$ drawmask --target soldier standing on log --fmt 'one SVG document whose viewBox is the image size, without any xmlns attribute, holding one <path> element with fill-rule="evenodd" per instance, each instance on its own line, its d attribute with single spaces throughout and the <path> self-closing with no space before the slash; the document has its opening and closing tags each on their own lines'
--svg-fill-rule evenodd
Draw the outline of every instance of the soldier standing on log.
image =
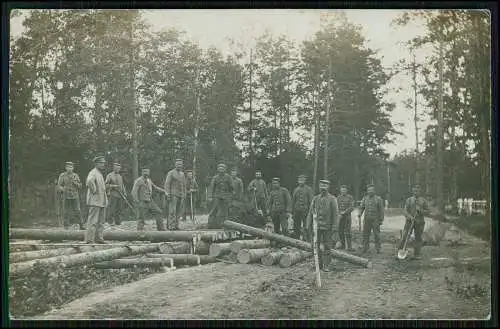
<svg viewBox="0 0 500 329">
<path fill-rule="evenodd" d="M 268 194 L 267 187 L 265 182 L 262 178 L 262 172 L 257 170 L 255 174 L 255 178 L 250 182 L 247 189 L 250 194 L 250 198 L 255 205 L 256 209 L 261 211 L 263 216 L 267 216 L 267 212 Z"/>
<path fill-rule="evenodd" d="M 328 191 L 330 183 L 328 180 L 320 180 L 319 185 L 320 193 L 313 198 L 307 218 L 307 229 L 310 233 L 310 237 L 312 237 L 312 228 L 313 214 L 316 214 L 317 228 L 317 243 L 319 255 L 319 259 L 320 267 L 326 272 L 330 271 L 330 267 L 331 257 L 329 252 L 332 248 L 334 242 L 337 238 L 338 212 L 339 214 L 337 199 L 332 195 Z"/>
<path fill-rule="evenodd" d="M 188 211 L 190 214 L 191 220 L 193 220 L 194 213 L 192 213 L 191 214 L 191 210 L 192 208 L 194 212 L 196 201 L 196 193 L 198 190 L 198 185 L 194 177 L 193 178 L 193 174 L 192 170 L 187 170 L 186 173 L 186 198 L 184 208 L 183 217 L 183 221 L 186 221 L 186 218 Z"/>
<path fill-rule="evenodd" d="M 107 213 L 107 223 L 113 225 L 120 225 L 121 221 L 120 217 L 123 206 L 123 198 L 125 198 L 127 194 L 123 181 L 123 179 L 120 173 L 121 164 L 116 162 L 113 165 L 113 171 L 108 174 L 106 178 L 105 182 L 109 197 L 109 207 Z"/>
<path fill-rule="evenodd" d="M 136 206 L 137 214 L 136 214 L 138 223 L 137 230 L 140 231 L 144 230 L 145 224 L 145 214 L 151 213 L 155 217 L 157 229 L 159 231 L 165 231 L 165 228 L 162 216 L 162 211 L 154 201 L 152 198 L 152 192 L 153 188 L 165 194 L 165 191 L 154 184 L 150 178 L 150 169 L 146 168 L 142 168 L 142 176 L 135 180 L 131 194 Z"/>
<path fill-rule="evenodd" d="M 272 188 L 269 197 L 269 203 L 268 207 L 271 219 L 273 223 L 274 227 L 274 232 L 287 236 L 288 236 L 288 219 L 290 216 L 292 206 L 291 197 L 289 191 L 284 187 L 280 187 L 280 178 L 272 178 Z"/>
<path fill-rule="evenodd" d="M 230 175 L 226 173 L 226 165 L 221 163 L 217 167 L 218 173 L 212 179 L 208 191 L 208 201 L 211 206 L 208 219 L 208 229 L 222 229 L 222 223 L 228 218 L 229 204 L 233 191 L 233 183 Z"/>
<path fill-rule="evenodd" d="M 183 159 L 175 159 L 175 168 L 169 171 L 166 177 L 164 188 L 169 210 L 167 222 L 167 228 L 170 230 L 179 230 L 179 220 L 184 213 L 184 209 L 186 194 L 186 181 L 183 169 Z"/>
<path fill-rule="evenodd" d="M 352 247 L 352 240 L 351 229 L 352 221 L 351 214 L 354 209 L 355 199 L 349 194 L 347 194 L 347 185 L 342 185 L 340 189 L 340 194 L 337 198 L 340 213 L 339 226 L 340 249 L 346 249 L 346 245 L 349 252 L 350 251 L 354 251 Z"/>
<path fill-rule="evenodd" d="M 296 239 L 300 239 L 301 232 L 303 240 L 307 239 L 305 231 L 307 215 L 309 210 L 309 207 L 312 201 L 313 196 L 313 192 L 311 188 L 305 184 L 306 182 L 306 176 L 301 174 L 298 178 L 298 185 L 293 192 L 292 201 L 293 228 L 293 233 L 292 237 Z"/>
<path fill-rule="evenodd" d="M 57 184 L 59 190 L 61 194 L 61 216 L 63 220 L 63 225 L 66 230 L 72 225 L 78 223 L 81 231 L 83 228 L 83 223 L 80 204 L 79 190 L 82 186 L 79 176 L 73 172 L 74 166 L 73 162 L 66 162 L 65 167 L 66 171 L 60 174 Z"/>
<path fill-rule="evenodd" d="M 420 195 L 420 185 L 415 185 L 412 190 L 413 195 L 406 200 L 405 205 L 405 216 L 406 220 L 404 229 L 403 233 L 410 229 L 411 221 L 414 221 L 413 231 L 415 236 L 414 253 L 414 259 L 421 259 L 420 253 L 422 245 L 422 236 L 424 229 L 425 225 L 425 221 L 424 216 L 429 213 L 429 209 L 428 204 L 425 198 Z M 404 241 L 401 241 L 399 249 L 402 249 Z M 413 232 L 408 232 L 408 237 L 411 233 Z"/>
<path fill-rule="evenodd" d="M 365 216 L 363 224 L 363 253 L 368 252 L 369 248 L 369 242 L 371 231 L 373 231 L 377 253 L 381 253 L 380 230 L 380 225 L 382 225 L 384 218 L 384 206 L 382 198 L 375 194 L 375 188 L 373 184 L 369 184 L 367 187 L 367 195 L 362 199 L 359 213 L 358 218 L 360 219 L 363 212 L 365 212 Z"/>
<path fill-rule="evenodd" d="M 102 173 L 103 173 L 105 166 L 105 160 L 104 156 L 98 156 L 94 158 L 95 168 L 90 171 L 86 180 L 87 192 L 87 196 L 86 200 L 89 207 L 87 226 L 85 237 L 85 243 L 94 243 L 104 244 L 103 235 L 106 208 L 108 204 L 105 181 Z"/>
</svg>

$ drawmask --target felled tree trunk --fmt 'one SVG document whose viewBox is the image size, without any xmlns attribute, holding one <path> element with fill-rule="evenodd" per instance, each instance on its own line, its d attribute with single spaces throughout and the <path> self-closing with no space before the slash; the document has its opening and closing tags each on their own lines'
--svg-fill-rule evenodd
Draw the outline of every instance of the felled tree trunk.
<svg viewBox="0 0 500 329">
<path fill-rule="evenodd" d="M 215 258 L 217 257 L 206 255 L 200 255 L 200 262 L 202 265 L 212 263 L 218 262 L 219 261 Z"/>
<path fill-rule="evenodd" d="M 214 257 L 218 257 L 225 254 L 230 252 L 231 250 L 231 243 L 219 243 L 215 244 L 211 244 L 209 248 L 209 255 Z"/>
<path fill-rule="evenodd" d="M 261 263 L 264 265 L 269 266 L 271 266 L 278 263 L 284 252 L 280 251 L 275 251 L 263 256 L 261 259 Z"/>
<path fill-rule="evenodd" d="M 9 274 L 12 276 L 19 275 L 30 271 L 36 263 L 43 265 L 54 265 L 61 264 L 66 267 L 91 264 L 127 256 L 148 253 L 153 253 L 158 251 L 158 244 L 151 244 L 153 245 L 122 247 L 105 250 L 86 252 L 79 254 L 54 257 L 42 259 L 33 260 L 25 262 L 9 264 Z"/>
<path fill-rule="evenodd" d="M 205 241 L 198 241 L 197 245 L 196 246 L 196 254 L 201 255 L 208 255 L 209 253 L 210 245 L 211 244 Z"/>
<path fill-rule="evenodd" d="M 200 256 L 196 255 L 188 254 L 148 254 L 145 256 L 152 258 L 171 258 L 173 261 L 175 266 L 182 265 L 190 265 L 192 266 L 197 265 L 201 265 Z"/>
<path fill-rule="evenodd" d="M 9 260 L 11 263 L 15 263 L 27 261 L 36 259 L 40 259 L 53 257 L 65 255 L 70 255 L 79 253 L 84 252 L 89 252 L 93 251 L 98 250 L 91 246 L 77 246 L 79 247 L 65 248 L 58 248 L 41 250 L 21 252 L 15 252 L 9 254 Z M 104 246 L 106 249 L 110 249 L 112 247 Z"/>
<path fill-rule="evenodd" d="M 260 240 L 243 240 L 233 241 L 231 244 L 231 251 L 237 254 L 240 250 L 245 249 L 260 249 L 270 247 L 270 243 L 271 244 L 269 240 L 263 240 L 258 239 Z"/>
<path fill-rule="evenodd" d="M 165 257 L 159 258 L 146 258 L 124 259 L 117 259 L 109 261 L 101 262 L 92 265 L 92 267 L 99 269 L 119 269 L 123 268 L 144 267 L 167 267 L 172 268 L 174 267 L 174 263 L 173 259 Z"/>
<path fill-rule="evenodd" d="M 191 248 L 190 243 L 186 242 L 175 242 L 173 243 L 163 243 L 159 245 L 159 249 L 160 253 L 167 254 L 189 254 L 191 250 Z"/>
<path fill-rule="evenodd" d="M 239 251 L 237 255 L 237 259 L 239 263 L 246 264 L 260 261 L 262 257 L 271 252 L 271 249 L 267 248 L 263 249 L 243 249 Z"/>
<path fill-rule="evenodd" d="M 312 253 L 299 250 L 295 251 L 292 251 L 285 253 L 280 257 L 279 262 L 280 267 L 286 268 L 292 266 L 309 257 L 312 256 Z"/>
</svg>

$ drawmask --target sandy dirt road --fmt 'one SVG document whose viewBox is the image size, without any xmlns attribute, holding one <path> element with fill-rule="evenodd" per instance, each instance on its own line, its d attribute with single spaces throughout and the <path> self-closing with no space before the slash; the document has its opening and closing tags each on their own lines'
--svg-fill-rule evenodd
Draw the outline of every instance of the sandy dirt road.
<svg viewBox="0 0 500 329">
<path fill-rule="evenodd" d="M 373 260 L 374 268 L 366 269 L 335 260 L 333 272 L 322 273 L 323 287 L 319 290 L 313 287 L 314 276 L 310 260 L 288 269 L 250 264 L 232 264 L 220 263 L 182 269 L 171 272 L 153 275 L 143 280 L 103 291 L 95 292 L 42 315 L 38 319 L 240 319 L 448 319 L 486 318 L 490 313 L 491 279 L 489 258 L 491 245 L 452 227 L 446 234 L 440 246 L 428 246 L 423 249 L 423 261 L 408 260 L 403 262 L 395 260 L 395 244 L 385 238 L 380 255 L 372 251 L 366 256 Z M 474 266 L 440 266 L 440 262 L 430 260 L 443 259 L 481 258 L 486 260 Z M 381 228 L 384 233 L 395 234 L 404 226 L 403 216 L 389 216 Z M 431 263 L 438 266 L 427 266 Z"/>
</svg>

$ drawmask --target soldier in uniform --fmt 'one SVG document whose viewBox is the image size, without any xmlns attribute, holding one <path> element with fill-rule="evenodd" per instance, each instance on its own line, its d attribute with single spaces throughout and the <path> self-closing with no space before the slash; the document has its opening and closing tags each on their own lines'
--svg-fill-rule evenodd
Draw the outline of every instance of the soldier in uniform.
<svg viewBox="0 0 500 329">
<path fill-rule="evenodd" d="M 244 186 L 243 182 L 237 175 L 237 169 L 233 168 L 231 171 L 231 176 L 233 188 L 233 192 L 231 204 L 230 209 L 230 218 L 238 218 L 242 216 L 244 196 Z"/>
<path fill-rule="evenodd" d="M 121 223 L 120 215 L 123 207 L 123 198 L 126 197 L 126 190 L 123 181 L 123 179 L 120 173 L 121 165 L 120 163 L 113 163 L 113 171 L 108 174 L 105 181 L 106 187 L 108 192 L 109 200 L 109 207 L 107 213 L 107 220 L 108 224 L 115 225 L 113 224 L 120 225 Z"/>
<path fill-rule="evenodd" d="M 351 214 L 354 209 L 355 201 L 351 195 L 347 193 L 347 185 L 342 185 L 340 189 L 340 194 L 337 199 L 340 213 L 339 226 L 340 249 L 345 249 L 347 244 L 347 249 L 350 251 L 354 251 L 352 247 L 352 243 L 351 228 L 352 221 Z"/>
<path fill-rule="evenodd" d="M 194 177 L 193 178 L 193 174 L 192 170 L 187 170 L 186 173 L 186 197 L 183 215 L 183 221 L 187 220 L 186 219 L 187 214 L 189 211 L 191 218 L 191 220 L 193 220 L 192 216 L 195 214 L 190 212 L 192 208 L 194 213 L 196 202 L 196 194 L 198 190 L 198 185 Z"/>
<path fill-rule="evenodd" d="M 183 159 L 176 159 L 175 164 L 175 168 L 169 171 L 166 177 L 164 186 L 169 212 L 167 222 L 167 228 L 170 230 L 179 230 L 179 220 L 184 213 L 184 209 L 186 194 L 186 181 L 183 169 Z"/>
<path fill-rule="evenodd" d="M 269 202 L 268 207 L 270 216 L 274 226 L 274 231 L 279 234 L 288 235 L 288 219 L 290 216 L 292 206 L 290 192 L 284 187 L 280 187 L 280 178 L 272 178 L 272 188 L 269 195 Z"/>
<path fill-rule="evenodd" d="M 412 230 L 414 233 L 415 238 L 414 251 L 414 259 L 421 259 L 420 253 L 422 245 L 422 236 L 424 229 L 425 225 L 425 221 L 424 216 L 429 214 L 429 207 L 427 202 L 425 198 L 420 195 L 420 185 L 415 185 L 412 189 L 413 195 L 406 200 L 405 205 L 405 216 L 406 220 L 404 230 L 405 233 L 409 228 L 411 224 L 411 221 L 414 221 L 414 225 Z M 399 249 L 403 249 L 403 241 L 401 241 Z M 412 232 L 408 232 L 409 236 Z"/>
<path fill-rule="evenodd" d="M 86 179 L 87 193 L 86 201 L 89 208 L 86 233 L 85 238 L 86 243 L 97 243 L 104 244 L 103 235 L 106 208 L 108 204 L 105 181 L 103 176 L 103 172 L 105 167 L 105 160 L 103 156 L 98 156 L 94 158 L 95 168 L 90 171 Z"/>
<path fill-rule="evenodd" d="M 369 242 L 371 231 L 373 231 L 377 253 L 380 253 L 381 249 L 380 234 L 380 225 L 382 225 L 384 218 L 384 206 L 382 198 L 375 194 L 375 188 L 373 184 L 369 184 L 367 187 L 367 195 L 362 199 L 359 213 L 357 218 L 360 218 L 364 211 L 365 215 L 363 226 L 363 253 L 368 252 L 369 246 Z"/>
<path fill-rule="evenodd" d="M 306 225 L 306 220 L 310 205 L 312 201 L 313 196 L 313 192 L 311 188 L 305 184 L 306 182 L 306 176 L 301 174 L 298 178 L 298 185 L 293 192 L 292 201 L 293 227 L 293 233 L 292 237 L 296 239 L 300 238 L 301 232 L 304 240 L 306 239 L 305 229 Z"/>
<path fill-rule="evenodd" d="M 208 201 L 211 206 L 208 219 L 208 229 L 222 229 L 222 224 L 228 217 L 229 203 L 233 194 L 233 181 L 230 175 L 226 173 L 226 165 L 222 163 L 217 166 L 218 173 L 212 179 L 208 191 Z"/>
<path fill-rule="evenodd" d="M 263 213 L 263 215 L 266 215 L 266 209 L 268 201 L 268 194 L 267 187 L 265 182 L 262 178 L 262 174 L 261 171 L 256 171 L 255 175 L 255 179 L 251 181 L 247 188 L 251 198 L 252 202 L 256 203 L 255 207 Z"/>
<path fill-rule="evenodd" d="M 57 186 L 59 191 L 62 195 L 61 199 L 63 223 L 65 229 L 69 229 L 70 225 L 78 223 L 81 231 L 83 229 L 83 225 L 80 204 L 79 190 L 82 186 L 79 176 L 73 172 L 74 166 L 73 162 L 66 162 L 65 167 L 66 171 L 60 174 L 58 179 Z"/>
<path fill-rule="evenodd" d="M 319 185 L 320 193 L 313 198 L 307 218 L 307 231 L 312 232 L 313 213 L 316 215 L 317 227 L 317 240 L 318 246 L 320 267 L 326 272 L 330 271 L 330 267 L 331 257 L 329 252 L 332 248 L 334 242 L 337 238 L 338 212 L 339 214 L 337 199 L 332 195 L 328 191 L 330 183 L 328 180 L 320 180 Z M 310 237 L 312 237 L 312 233 L 309 233 Z"/>
<path fill-rule="evenodd" d="M 145 214 L 151 213 L 155 217 L 157 229 L 159 231 L 164 231 L 165 229 L 161 210 L 152 198 L 152 194 L 153 188 L 160 192 L 165 193 L 165 191 L 154 184 L 150 178 L 150 170 L 147 168 L 142 168 L 142 176 L 136 179 L 133 186 L 131 194 L 136 205 L 137 213 L 137 219 L 138 223 L 137 230 L 144 230 L 145 222 Z"/>
</svg>

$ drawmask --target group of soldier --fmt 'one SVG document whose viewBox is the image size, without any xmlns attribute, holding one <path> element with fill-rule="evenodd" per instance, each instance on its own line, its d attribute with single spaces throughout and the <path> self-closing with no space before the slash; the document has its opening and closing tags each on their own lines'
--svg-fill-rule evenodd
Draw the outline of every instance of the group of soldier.
<svg viewBox="0 0 500 329">
<path fill-rule="evenodd" d="M 246 189 L 246 199 L 244 185 L 234 167 L 228 175 L 226 164 L 220 163 L 217 167 L 217 174 L 213 176 L 207 191 L 207 200 L 210 207 L 208 218 L 208 229 L 221 229 L 223 223 L 236 208 L 236 215 L 244 203 L 249 200 L 258 217 L 266 227 L 271 226 L 274 232 L 297 239 L 311 241 L 313 217 L 317 224 L 318 245 L 320 252 L 320 265 L 327 272 L 329 268 L 329 253 L 324 251 L 336 248 L 352 251 L 351 216 L 355 206 L 355 200 L 348 192 L 346 184 L 340 187 L 340 194 L 336 197 L 329 192 L 330 182 L 326 180 L 319 180 L 319 193 L 314 196 L 313 191 L 306 183 L 307 177 L 303 175 L 298 176 L 298 185 L 291 195 L 288 189 L 280 185 L 280 178 L 273 177 L 270 190 L 262 177 L 262 171 L 256 171 L 255 176 Z M 185 220 L 188 209 L 193 217 L 193 202 L 198 186 L 191 170 L 184 172 L 182 159 L 175 159 L 175 168 L 169 171 L 165 180 L 164 188 L 160 188 L 151 181 L 149 168 L 143 168 L 141 176 L 134 181 L 131 194 L 135 207 L 131 206 L 127 199 L 127 194 L 120 171 L 121 166 L 118 162 L 113 164 L 113 169 L 104 180 L 105 157 L 99 156 L 94 159 L 95 166 L 89 173 L 86 180 L 87 194 L 86 202 L 89 208 L 85 238 L 86 243 L 105 243 L 103 239 L 104 223 L 120 225 L 120 212 L 125 201 L 135 212 L 138 230 L 144 230 L 146 215 L 151 214 L 156 221 L 157 230 L 164 231 L 165 227 L 161 209 L 152 198 L 152 191 L 156 190 L 164 195 L 167 207 L 167 230 L 179 230 L 179 220 Z M 371 232 L 373 232 L 376 251 L 381 253 L 380 228 L 384 219 L 384 202 L 375 192 L 375 186 L 370 184 L 361 202 L 358 214 L 359 220 L 364 212 L 362 247 L 364 253 L 368 252 Z M 62 213 L 65 228 L 77 222 L 82 230 L 84 225 L 79 204 L 79 190 L 82 186 L 78 175 L 73 172 L 74 163 L 66 162 L 66 171 L 59 176 L 57 187 L 62 194 Z M 405 207 L 407 222 L 406 230 L 409 223 L 413 223 L 415 234 L 415 256 L 420 257 L 421 238 L 423 230 L 423 216 L 428 210 L 427 203 L 419 194 L 420 188 L 416 185 L 413 190 L 414 195 L 407 200 Z M 291 216 L 293 223 L 293 230 L 290 235 L 288 228 L 288 221 Z"/>
</svg>

